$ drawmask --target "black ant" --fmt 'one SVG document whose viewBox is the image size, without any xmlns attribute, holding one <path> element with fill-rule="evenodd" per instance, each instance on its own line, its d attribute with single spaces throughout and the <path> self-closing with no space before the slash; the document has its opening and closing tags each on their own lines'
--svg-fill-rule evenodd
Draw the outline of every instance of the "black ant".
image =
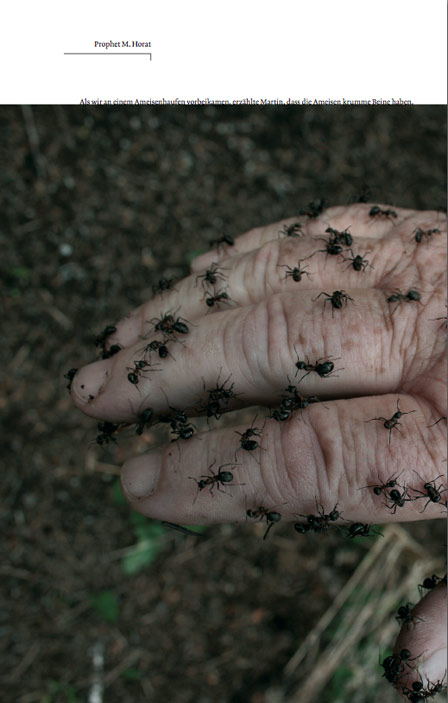
<svg viewBox="0 0 448 703">
<path fill-rule="evenodd" d="M 233 473 L 230 471 L 222 471 L 223 467 L 232 465 L 236 468 L 235 464 L 227 463 L 218 467 L 218 472 L 216 473 L 211 470 L 216 461 L 214 461 L 208 468 L 210 475 L 204 475 L 200 476 L 199 480 L 193 477 L 187 477 L 190 479 L 195 481 L 198 487 L 198 491 L 194 503 L 200 491 L 209 486 L 210 493 L 213 497 L 213 488 L 216 487 L 220 492 L 227 493 L 219 486 L 230 485 L 246 485 L 244 484 L 235 484 L 231 483 L 233 480 Z"/>
<path fill-rule="evenodd" d="M 157 283 L 152 286 L 153 294 L 155 295 L 160 293 L 161 295 L 164 291 L 171 290 L 176 290 L 175 285 L 174 287 L 175 279 L 173 278 L 161 278 Z"/>
<path fill-rule="evenodd" d="M 280 409 L 288 412 L 292 412 L 297 409 L 303 410 L 311 403 L 319 402 L 318 396 L 310 396 L 306 397 L 299 394 L 296 386 L 292 384 L 288 375 L 288 380 L 289 384 L 287 388 L 285 388 L 285 394 L 282 395 L 282 400 L 280 405 Z"/>
<path fill-rule="evenodd" d="M 355 522 L 354 521 L 351 525 L 346 527 L 346 536 L 350 538 L 354 538 L 360 536 L 365 537 L 369 537 L 375 535 L 384 536 L 381 532 L 371 525 Z"/>
<path fill-rule="evenodd" d="M 168 349 L 166 345 L 167 339 L 162 341 L 158 340 L 154 340 L 138 351 L 143 351 L 143 353 L 149 355 L 153 352 L 157 351 L 160 358 L 165 358 L 169 355 L 171 356 Z"/>
<path fill-rule="evenodd" d="M 104 350 L 106 339 L 111 335 L 117 331 L 116 327 L 112 325 L 107 325 L 104 329 L 100 334 L 96 336 L 95 341 L 95 346 L 100 346 Z"/>
<path fill-rule="evenodd" d="M 142 413 L 137 416 L 136 429 L 135 431 L 138 436 L 142 435 L 144 430 L 146 426 L 151 426 L 153 417 L 153 412 L 152 408 L 148 407 Z"/>
<path fill-rule="evenodd" d="M 279 407 L 281 408 L 271 409 L 271 412 L 270 417 L 279 422 L 282 422 L 288 420 L 290 416 L 292 411 Z"/>
<path fill-rule="evenodd" d="M 216 239 L 212 240 L 209 241 L 209 245 L 214 248 L 218 248 L 218 252 L 223 246 L 223 245 L 232 246 L 234 245 L 234 240 L 232 236 L 224 233 L 222 236 Z"/>
<path fill-rule="evenodd" d="M 115 435 L 117 434 L 120 426 L 121 425 L 105 421 L 97 424 L 97 428 L 99 433 L 96 438 L 96 441 L 98 445 L 102 446 L 112 441 L 116 443 Z"/>
<path fill-rule="evenodd" d="M 410 703 L 418 703 L 419 701 L 423 701 L 433 697 L 445 687 L 444 681 L 446 676 L 446 672 L 442 680 L 435 683 L 432 683 L 427 677 L 427 685 L 426 689 L 420 674 L 419 675 L 419 680 L 412 683 L 410 688 L 405 686 L 401 689 L 401 693 L 406 696 Z"/>
<path fill-rule="evenodd" d="M 174 315 L 168 313 L 160 318 L 153 318 L 147 321 L 148 323 L 152 324 L 155 331 L 163 331 L 166 335 L 174 337 L 174 332 L 181 334 L 187 334 L 189 331 L 189 326 L 185 323 L 192 324 L 181 317 L 174 318 Z"/>
<path fill-rule="evenodd" d="M 414 614 L 414 604 L 409 602 L 404 605 L 399 607 L 395 618 L 400 625 L 404 625 L 405 623 L 409 626 L 410 623 L 416 624 L 417 621 L 423 621 L 423 618 L 419 617 Z"/>
<path fill-rule="evenodd" d="M 414 500 L 417 500 L 422 498 L 429 498 L 422 511 L 423 513 L 429 503 L 439 503 L 441 500 L 441 493 L 446 492 L 446 487 L 445 489 L 442 483 L 437 489 L 436 485 L 436 481 L 445 475 L 441 474 L 431 481 L 424 483 L 423 489 L 424 488 L 426 492 L 424 492 L 418 489 L 412 488 L 413 492 L 420 493 L 420 496 L 415 497 Z M 423 481 L 422 477 L 414 470 L 418 477 Z"/>
<path fill-rule="evenodd" d="M 69 382 L 66 388 L 70 391 L 73 380 L 78 370 L 79 369 L 73 368 L 72 367 L 65 375 L 64 373 L 64 378 L 66 378 Z"/>
<path fill-rule="evenodd" d="M 351 266 L 354 270 L 359 271 L 365 271 L 366 267 L 368 266 L 373 269 L 374 268 L 365 257 L 369 253 L 371 253 L 371 250 L 366 251 L 364 255 L 359 254 L 355 256 L 351 248 L 350 247 L 351 257 L 347 257 L 343 256 L 343 260 L 352 262 L 346 267 L 345 271 Z"/>
<path fill-rule="evenodd" d="M 334 371 L 334 363 L 328 360 L 321 363 L 321 359 L 319 359 L 313 364 L 303 362 L 299 360 L 298 353 L 295 346 L 294 347 L 295 351 L 298 359 L 295 365 L 297 369 L 296 376 L 299 370 L 305 370 L 306 372 L 298 382 L 299 384 L 307 375 L 313 371 L 323 378 L 328 378 Z M 341 357 L 339 357 L 334 360 L 337 360 Z"/>
<path fill-rule="evenodd" d="M 325 231 L 331 235 L 333 242 L 338 243 L 342 243 L 348 247 L 352 244 L 353 240 L 352 236 L 348 231 L 350 227 L 348 227 L 344 230 L 342 232 L 335 229 L 329 226 Z"/>
<path fill-rule="evenodd" d="M 258 448 L 262 448 L 257 440 L 251 439 L 251 437 L 261 437 L 264 426 L 264 424 L 262 428 L 253 427 L 253 422 L 251 426 L 242 433 L 235 431 L 241 438 L 240 441 L 240 447 L 236 450 L 235 455 L 235 461 L 236 459 L 236 453 L 241 449 L 243 449 L 250 452 L 255 450 Z M 256 418 L 253 421 L 254 423 Z"/>
<path fill-rule="evenodd" d="M 208 284 L 214 285 L 219 281 L 225 281 L 226 277 L 222 274 L 222 270 L 217 263 L 212 263 L 211 267 L 203 274 L 196 276 L 196 282 L 195 287 L 197 286 L 198 280 L 201 280 L 202 287 L 206 290 Z"/>
<path fill-rule="evenodd" d="M 403 507 L 406 501 L 407 503 L 416 499 L 408 497 L 408 490 L 405 486 L 403 492 L 400 493 L 400 491 L 396 489 L 386 492 L 384 503 L 385 506 L 390 510 L 392 514 L 396 514 L 397 507 Z"/>
<path fill-rule="evenodd" d="M 134 368 L 126 367 L 129 372 L 127 375 L 128 381 L 134 385 L 138 385 L 138 384 L 144 368 L 150 367 L 150 363 L 144 360 L 134 360 Z"/>
<path fill-rule="evenodd" d="M 221 301 L 225 301 L 228 305 L 230 302 L 234 302 L 227 293 L 226 291 L 217 292 L 214 296 L 208 290 L 205 294 L 205 299 L 206 305 L 210 308 L 215 305 L 219 309 Z"/>
<path fill-rule="evenodd" d="M 107 350 L 103 348 L 101 354 L 101 359 L 107 359 L 113 356 L 119 352 L 119 351 L 124 348 L 119 344 L 112 344 L 108 350 Z"/>
<path fill-rule="evenodd" d="M 403 302 L 410 302 L 415 301 L 421 304 L 421 297 L 419 292 L 415 289 L 411 289 L 405 294 L 401 293 L 400 289 L 394 289 L 398 292 L 393 293 L 386 298 L 388 303 L 398 302 L 391 314 L 393 314 L 399 305 Z"/>
<path fill-rule="evenodd" d="M 306 207 L 299 210 L 299 215 L 303 215 L 308 217 L 310 219 L 316 219 L 323 211 L 327 204 L 327 201 L 324 199 L 317 199 L 319 200 L 314 200 L 309 203 Z"/>
<path fill-rule="evenodd" d="M 325 306 L 327 302 L 330 302 L 332 307 L 332 318 L 334 314 L 334 309 L 342 309 L 344 301 L 346 306 L 349 299 L 354 302 L 355 301 L 343 290 L 337 290 L 330 295 L 325 292 L 321 292 L 316 298 L 311 300 L 314 302 L 322 295 L 326 296 L 324 303 L 324 312 L 325 310 Z"/>
<path fill-rule="evenodd" d="M 302 226 L 298 221 L 289 225 L 284 225 L 282 230 L 278 232 L 288 237 L 295 237 L 304 236 L 305 234 L 303 231 Z"/>
<path fill-rule="evenodd" d="M 300 282 L 304 274 L 308 276 L 310 275 L 305 269 L 309 267 L 305 266 L 301 268 L 299 268 L 302 260 L 298 260 L 298 266 L 293 268 L 287 265 L 279 265 L 279 267 L 285 267 L 287 270 L 285 274 L 284 278 L 291 277 L 296 282 Z"/>
<path fill-rule="evenodd" d="M 273 525 L 281 520 L 281 514 L 271 509 L 266 508 L 262 506 L 260 506 L 254 509 L 248 509 L 246 512 L 247 517 L 261 521 L 265 518 L 268 526 L 263 538 L 264 541 L 267 537 L 269 532 Z"/>
<path fill-rule="evenodd" d="M 434 574 L 432 576 L 424 579 L 423 583 L 418 585 L 420 596 L 422 596 L 422 590 L 431 590 L 439 584 L 439 583 L 444 582 L 446 583 L 447 578 L 446 575 L 442 578 Z"/>
<path fill-rule="evenodd" d="M 372 488 L 375 495 L 380 496 L 382 492 L 389 488 L 395 488 L 397 485 L 403 488 L 404 487 L 397 483 L 397 480 L 404 470 L 396 477 L 392 476 L 387 479 L 385 483 L 381 483 L 374 485 L 368 485 L 357 490 L 362 490 L 368 488 Z M 381 480 L 378 475 L 378 480 L 381 481 Z"/>
<path fill-rule="evenodd" d="M 382 209 L 376 205 L 370 209 L 369 214 L 370 217 L 382 217 L 390 219 L 391 218 L 395 218 L 398 216 L 396 212 L 390 208 L 386 209 Z"/>
<path fill-rule="evenodd" d="M 440 234 L 440 230 L 436 228 L 433 229 L 423 230 L 419 227 L 414 230 L 414 232 L 412 237 L 411 238 L 411 242 L 414 238 L 417 243 L 421 242 L 423 237 L 425 236 L 427 241 L 428 241 L 430 237 L 434 234 Z"/>
<path fill-rule="evenodd" d="M 171 430 L 172 434 L 177 435 L 177 439 L 182 439 L 186 440 L 191 438 L 194 434 L 194 430 L 198 428 L 191 423 L 187 423 L 185 424 L 179 424 Z M 177 441 L 176 439 L 171 441 Z"/>
<path fill-rule="evenodd" d="M 227 378 L 223 383 L 224 384 L 219 385 L 219 381 L 220 375 L 218 377 L 215 389 L 206 389 L 209 394 L 209 399 L 212 401 L 219 401 L 223 400 L 227 406 L 229 399 L 238 395 L 233 390 L 234 385 L 233 381 L 227 389 L 226 386 L 231 377 L 231 373 Z"/>
<path fill-rule="evenodd" d="M 322 505 L 319 507 L 316 500 L 317 515 L 311 515 L 313 514 L 305 515 L 299 514 L 300 517 L 304 517 L 307 521 L 306 525 L 309 525 L 309 529 L 304 530 L 300 527 L 295 527 L 303 525 L 303 523 L 298 523 L 294 524 L 294 528 L 300 533 L 311 531 L 317 533 L 321 533 L 329 529 L 331 521 L 336 521 L 343 515 L 337 509 L 337 503 L 329 514 L 325 514 L 324 509 Z"/>
<path fill-rule="evenodd" d="M 342 253 L 343 249 L 340 243 L 339 243 L 331 237 L 328 240 L 322 237 L 318 237 L 317 239 L 324 241 L 326 245 L 324 249 L 317 250 L 312 254 L 305 258 L 310 258 L 317 253 L 322 252 L 326 252 L 325 261 L 329 255 L 338 255 Z"/>
<path fill-rule="evenodd" d="M 395 684 L 399 681 L 405 670 L 404 663 L 410 670 L 413 667 L 407 662 L 415 661 L 418 657 L 411 658 L 411 652 L 407 649 L 402 649 L 399 654 L 387 656 L 381 664 L 384 670 L 383 677 L 385 677 L 390 683 Z"/>
<path fill-rule="evenodd" d="M 389 430 L 389 444 L 391 437 L 391 433 L 394 428 L 401 433 L 397 425 L 402 423 L 397 422 L 403 415 L 410 414 L 417 411 L 415 410 L 404 412 L 399 409 L 399 398 L 397 401 L 397 410 L 391 418 L 387 419 L 383 417 L 376 417 L 364 422 L 377 421 L 383 421 L 384 427 Z"/>
</svg>

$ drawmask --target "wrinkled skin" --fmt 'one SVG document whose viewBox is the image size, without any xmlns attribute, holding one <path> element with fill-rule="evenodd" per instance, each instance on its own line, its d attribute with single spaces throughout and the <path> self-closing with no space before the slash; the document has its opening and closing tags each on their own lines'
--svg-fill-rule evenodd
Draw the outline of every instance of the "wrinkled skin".
<svg viewBox="0 0 448 703">
<path fill-rule="evenodd" d="M 300 216 L 253 230 L 236 239 L 233 247 L 225 246 L 194 259 L 191 275 L 116 323 L 117 331 L 107 339 L 107 346 L 118 344 L 123 347 L 118 354 L 80 369 L 70 389 L 76 406 L 91 417 L 116 423 L 134 422 L 133 407 L 140 413 L 149 405 L 156 415 L 169 412 L 168 404 L 176 408 L 197 408 L 198 396 L 230 376 L 238 397 L 229 401 L 228 409 L 254 405 L 278 408 L 289 378 L 305 396 L 316 395 L 325 402 L 308 405 L 305 422 L 297 410 L 286 423 L 267 418 L 255 457 L 239 450 L 233 479 L 245 488 L 231 488 L 233 500 L 199 489 L 194 481 L 183 480 L 187 475 L 202 476 L 233 460 L 245 427 L 238 426 L 201 433 L 201 440 L 181 440 L 181 454 L 169 444 L 127 461 L 122 472 L 122 489 L 133 508 L 148 516 L 184 524 L 200 524 L 245 520 L 245 505 L 279 506 L 284 519 L 297 520 L 296 514 L 316 513 L 316 501 L 328 513 L 337 504 L 343 520 L 374 524 L 446 517 L 446 419 L 446 400 L 446 222 L 441 212 L 420 212 L 395 208 L 398 218 L 369 217 L 370 204 L 326 209 L 315 221 Z M 424 652 L 418 667 L 421 675 L 434 682 L 444 679 L 446 652 L 446 585 L 439 585 L 418 604 L 418 627 L 402 629 L 395 651 Z M 190 330 L 181 343 L 168 344 L 173 356 L 163 359 L 162 372 L 142 374 L 137 386 L 129 383 L 126 368 L 142 357 L 143 336 L 149 340 L 159 337 L 148 321 L 170 311 L 186 320 Z M 442 492 L 439 503 L 411 499 L 395 509 L 370 489 L 359 489 L 396 476 L 410 497 L 440 475 L 435 484 Z M 218 261 L 226 280 L 219 280 L 212 293 L 227 290 L 230 302 L 211 308 L 205 304 L 203 286 L 195 279 Z M 350 228 L 353 255 L 344 244 L 343 255 L 331 256 L 324 251 L 327 226 L 340 231 Z M 335 373 L 324 378 L 295 368 L 297 359 L 314 363 L 333 359 Z M 321 292 L 331 293 L 341 289 L 350 297 L 340 309 L 333 309 Z M 398 288 L 404 296 L 411 289 L 419 291 L 421 300 L 386 301 Z M 305 236 L 287 237 L 282 231 L 284 226 L 299 221 Z M 348 258 L 361 253 L 371 265 L 356 272 Z M 293 267 L 308 267 L 299 282 L 285 276 L 286 266 Z M 416 228 L 441 230 L 416 243 Z M 390 432 L 383 424 L 398 411 L 404 413 Z M 405 682 L 408 687 L 417 675 L 410 670 Z"/>
</svg>

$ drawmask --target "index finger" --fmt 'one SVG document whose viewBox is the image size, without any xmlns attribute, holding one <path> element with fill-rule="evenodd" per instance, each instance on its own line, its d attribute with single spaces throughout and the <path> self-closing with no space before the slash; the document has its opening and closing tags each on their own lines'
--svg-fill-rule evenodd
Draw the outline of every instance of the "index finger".
<svg viewBox="0 0 448 703">
<path fill-rule="evenodd" d="M 335 230 L 342 231 L 348 228 L 352 234 L 359 238 L 368 238 L 381 239 L 387 237 L 398 225 L 401 229 L 408 219 L 412 218 L 413 226 L 420 226 L 424 228 L 426 223 L 438 222 L 443 223 L 446 219 L 443 213 L 436 211 L 425 211 L 417 212 L 411 209 L 399 208 L 385 204 L 378 205 L 370 204 L 359 204 L 350 206 L 337 206 L 326 209 L 316 219 L 300 215 L 265 226 L 255 228 L 235 238 L 233 245 L 223 244 L 209 252 L 200 255 L 191 262 L 191 272 L 196 272 L 224 258 L 250 251 L 258 248 L 270 240 L 288 236 L 295 237 L 324 235 L 326 228 L 330 226 Z M 397 216 L 380 214 L 376 215 L 369 215 L 373 207 L 378 207 L 382 213 L 390 211 Z M 288 227 L 292 232 L 288 235 Z"/>
</svg>

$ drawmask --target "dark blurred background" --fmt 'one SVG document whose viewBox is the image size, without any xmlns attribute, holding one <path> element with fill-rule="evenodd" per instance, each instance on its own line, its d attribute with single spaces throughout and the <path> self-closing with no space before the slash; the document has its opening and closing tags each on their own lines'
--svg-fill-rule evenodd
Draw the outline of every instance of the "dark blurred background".
<svg viewBox="0 0 448 703">
<path fill-rule="evenodd" d="M 103 449 L 95 444 L 96 425 L 72 407 L 62 374 L 93 359 L 95 334 L 149 297 L 160 277 L 185 277 L 192 257 L 208 248 L 208 241 L 223 231 L 235 236 L 253 227 L 293 216 L 312 199 L 325 197 L 331 205 L 353 202 L 366 195 L 369 201 L 425 210 L 446 205 L 446 111 L 444 106 L 365 108 L 201 107 L 154 108 L 4 107 L 0 108 L 1 200 L 0 217 L 2 297 L 2 376 L 0 398 L 2 413 L 0 655 L 2 700 L 17 703 L 169 701 L 173 703 L 307 703 L 376 703 L 396 700 L 396 695 L 382 677 L 377 658 L 389 652 L 398 628 L 393 616 L 399 604 L 418 599 L 417 580 L 439 564 L 445 540 L 443 521 L 392 527 L 378 548 L 376 540 L 348 544 L 338 536 L 301 536 L 280 524 L 263 543 L 263 526 L 221 526 L 206 528 L 199 539 L 178 534 L 129 511 L 120 493 L 117 474 L 124 459 L 153 445 L 159 438 L 153 430 Z M 351 577 L 347 593 L 322 624 L 318 622 Z M 365 626 L 356 629 L 364 612 Z"/>
</svg>

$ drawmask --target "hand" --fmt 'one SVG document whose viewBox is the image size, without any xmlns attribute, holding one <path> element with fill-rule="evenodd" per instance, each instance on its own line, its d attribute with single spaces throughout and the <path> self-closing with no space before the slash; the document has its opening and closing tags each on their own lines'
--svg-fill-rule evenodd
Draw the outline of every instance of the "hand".
<svg viewBox="0 0 448 703">
<path fill-rule="evenodd" d="M 246 520 L 246 510 L 262 505 L 281 514 L 284 519 L 306 522 L 303 516 L 320 511 L 327 516 L 337 506 L 340 524 L 405 521 L 444 517 L 446 510 L 445 468 L 446 428 L 446 376 L 444 319 L 446 290 L 445 221 L 441 213 L 391 209 L 394 214 L 369 216 L 371 205 L 329 208 L 314 221 L 304 216 L 286 221 L 287 226 L 300 222 L 301 228 L 289 233 L 283 222 L 253 230 L 193 261 L 191 275 L 126 316 L 107 339 L 107 348 L 117 344 L 123 348 L 114 356 L 82 368 L 74 378 L 71 391 L 76 406 L 91 417 L 115 423 L 132 423 L 149 406 L 157 418 L 177 407 L 195 415 L 199 396 L 205 410 L 208 390 L 222 384 L 234 394 L 219 401 L 219 411 L 245 406 L 287 407 L 281 402 L 288 385 L 296 385 L 301 396 L 317 396 L 320 401 L 291 413 L 286 421 L 258 418 L 254 426 L 263 432 L 249 437 L 260 446 L 252 450 L 238 449 L 248 425 L 211 430 L 193 438 L 164 446 L 125 462 L 121 484 L 131 506 L 145 515 L 187 525 Z M 397 654 L 405 647 L 426 659 L 446 646 L 446 584 L 440 584 L 419 604 L 417 627 L 399 635 Z M 189 329 L 175 334 L 178 340 L 165 342 L 170 355 L 163 359 L 153 350 L 150 358 L 160 371 L 135 367 L 135 362 L 144 358 L 143 346 L 165 335 L 153 330 L 156 320 L 169 311 Z M 228 463 L 235 487 L 223 481 L 221 489 L 232 494 L 234 500 L 186 478 L 217 475 L 218 467 Z M 440 657 L 434 668 L 419 661 L 419 671 L 433 682 L 443 679 L 444 669 Z M 353 241 L 339 239 L 341 252 L 329 253 L 325 240 L 336 239 L 327 228 L 351 234 Z M 214 286 L 199 277 L 217 261 L 219 278 Z M 399 496 L 390 495 L 391 486 L 382 488 L 379 494 L 366 486 L 383 485 L 396 478 Z M 441 497 L 432 501 L 424 483 L 430 483 Z M 339 308 L 328 298 L 336 290 L 342 291 Z M 410 668 L 402 667 L 411 678 L 403 676 L 400 685 L 416 679 Z M 208 304 L 205 300 L 223 292 L 228 294 Z"/>
</svg>

